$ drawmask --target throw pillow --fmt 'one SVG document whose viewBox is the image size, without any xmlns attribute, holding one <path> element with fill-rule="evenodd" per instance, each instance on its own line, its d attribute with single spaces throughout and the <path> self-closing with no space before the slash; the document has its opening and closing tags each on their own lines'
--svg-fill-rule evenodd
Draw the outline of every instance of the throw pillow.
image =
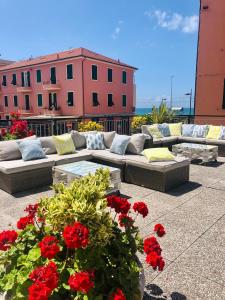
<svg viewBox="0 0 225 300">
<path fill-rule="evenodd" d="M 221 126 L 216 126 L 210 125 L 209 128 L 209 130 L 206 137 L 208 139 L 219 139 L 221 130 Z"/>
<path fill-rule="evenodd" d="M 17 141 L 18 146 L 22 156 L 22 158 L 24 161 L 28 161 L 32 160 L 45 158 L 46 156 L 43 149 L 41 145 L 41 141 L 38 139 L 34 140 L 29 140 L 21 141 Z"/>
<path fill-rule="evenodd" d="M 181 136 L 182 123 L 171 123 L 170 125 L 169 123 L 169 128 L 171 136 Z"/>
<path fill-rule="evenodd" d="M 148 130 L 150 134 L 153 138 L 154 139 L 162 138 L 163 136 L 159 129 L 157 124 L 153 124 L 153 125 L 148 126 Z"/>
<path fill-rule="evenodd" d="M 169 148 L 149 148 L 151 149 L 146 149 L 142 152 L 142 156 L 143 155 L 147 158 L 148 162 L 166 161 L 171 161 L 175 160 L 175 156 L 167 149 Z"/>
<path fill-rule="evenodd" d="M 119 135 L 117 133 L 114 139 L 110 148 L 110 152 L 115 153 L 120 155 L 124 155 L 126 151 L 128 144 L 131 138 L 130 136 L 124 135 Z"/>
<path fill-rule="evenodd" d="M 225 140 L 225 126 L 222 126 L 221 129 L 220 135 L 219 139 L 224 140 Z"/>
<path fill-rule="evenodd" d="M 208 132 L 208 125 L 195 125 L 193 132 L 193 137 L 201 138 L 205 138 Z"/>
<path fill-rule="evenodd" d="M 131 137 L 126 150 L 127 153 L 138 154 L 139 154 L 143 151 L 146 138 L 147 138 L 147 135 L 143 134 L 133 134 Z"/>
<path fill-rule="evenodd" d="M 1 141 L 0 144 L 0 161 L 4 161 L 21 159 L 22 158 L 20 150 L 16 140 L 10 140 L 8 141 Z M 19 140 L 17 141 L 32 140 L 36 139 L 36 135 L 29 137 Z"/>
<path fill-rule="evenodd" d="M 192 137 L 195 126 L 195 124 L 183 124 L 182 127 L 182 136 L 187 137 Z"/>
<path fill-rule="evenodd" d="M 45 154 L 50 155 L 48 154 L 53 154 L 57 153 L 53 138 L 52 136 L 48 136 L 46 137 L 40 137 L 39 139 L 41 142 L 42 147 L 44 150 Z"/>
<path fill-rule="evenodd" d="M 162 123 L 164 124 L 158 124 L 158 127 L 160 131 L 164 137 L 169 137 L 171 135 L 170 132 L 169 125 L 166 123 Z"/>
<path fill-rule="evenodd" d="M 75 153 L 75 147 L 72 139 L 71 134 L 62 134 L 64 135 L 54 136 L 53 135 L 53 139 L 58 155 L 61 155 Z"/>
<path fill-rule="evenodd" d="M 112 132 L 102 132 L 105 146 L 106 148 L 110 148 L 112 144 L 114 138 L 116 134 L 116 132 L 114 131 L 110 131 Z"/>
<path fill-rule="evenodd" d="M 90 133 L 86 135 L 85 134 L 86 139 L 87 149 L 90 150 L 104 150 L 105 148 L 103 137 L 103 134 L 101 133 Z"/>
</svg>

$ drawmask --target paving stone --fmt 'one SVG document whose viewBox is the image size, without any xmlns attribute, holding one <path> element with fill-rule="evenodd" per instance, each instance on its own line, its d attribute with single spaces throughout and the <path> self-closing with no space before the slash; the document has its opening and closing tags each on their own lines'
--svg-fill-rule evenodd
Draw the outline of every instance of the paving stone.
<svg viewBox="0 0 225 300">
<path fill-rule="evenodd" d="M 156 192 L 153 190 L 142 187 L 131 184 L 126 183 L 122 183 L 120 192 L 122 193 L 120 194 L 126 195 L 132 197 L 143 197 L 150 194 Z"/>
</svg>

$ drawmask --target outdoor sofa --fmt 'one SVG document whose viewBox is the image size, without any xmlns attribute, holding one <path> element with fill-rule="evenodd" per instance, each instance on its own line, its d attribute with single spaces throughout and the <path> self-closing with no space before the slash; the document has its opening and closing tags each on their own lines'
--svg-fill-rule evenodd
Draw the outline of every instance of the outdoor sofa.
<svg viewBox="0 0 225 300">
<path fill-rule="evenodd" d="M 83 160 L 87 160 L 119 168 L 121 171 L 121 181 L 142 186 L 164 192 L 188 181 L 189 179 L 189 167 L 190 163 L 188 159 L 183 157 L 178 157 L 173 161 L 165 161 L 148 163 L 147 159 L 142 155 L 127 153 L 123 155 L 112 153 L 108 149 L 102 150 L 88 150 L 79 142 L 76 146 L 76 153 L 72 154 L 60 155 L 56 154 L 51 137 L 40 138 L 43 148 L 47 149 L 46 154 L 46 158 L 28 161 L 23 161 L 20 157 L 19 159 L 12 156 L 4 159 L 10 158 L 10 160 L 0 160 L 0 189 L 12 194 L 41 186 L 52 185 L 52 168 L 55 166 Z M 2 159 L 5 149 L 15 146 L 15 141 L 5 141 L 0 143 L 0 159 Z M 110 147 L 111 140 L 115 132 L 104 133 L 107 139 L 106 146 Z M 152 142 L 151 138 L 146 136 L 144 148 L 149 148 Z M 73 132 L 77 137 L 81 133 Z"/>
</svg>

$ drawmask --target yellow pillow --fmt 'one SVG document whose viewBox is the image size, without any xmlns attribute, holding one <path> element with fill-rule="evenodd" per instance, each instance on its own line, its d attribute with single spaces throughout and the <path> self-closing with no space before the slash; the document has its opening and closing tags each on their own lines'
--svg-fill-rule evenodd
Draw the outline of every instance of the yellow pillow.
<svg viewBox="0 0 225 300">
<path fill-rule="evenodd" d="M 64 135 L 54 136 L 53 135 L 53 139 L 58 155 L 61 155 L 75 153 L 75 147 L 72 138 L 70 134 L 62 134 Z"/>
<path fill-rule="evenodd" d="M 162 138 L 163 136 L 159 129 L 157 124 L 153 124 L 153 125 L 148 126 L 148 130 L 151 135 L 153 138 L 153 139 Z"/>
<path fill-rule="evenodd" d="M 142 156 L 143 155 L 147 158 L 148 162 L 166 161 L 170 161 L 175 160 L 175 156 L 167 149 L 169 148 L 149 148 L 151 149 L 146 149 L 142 152 Z"/>
<path fill-rule="evenodd" d="M 209 128 L 208 134 L 207 134 L 206 138 L 209 139 L 219 139 L 221 130 L 221 126 L 214 126 L 210 125 Z"/>
<path fill-rule="evenodd" d="M 167 125 L 169 125 L 169 128 L 171 136 L 179 136 L 181 135 L 182 123 L 172 123 Z"/>
</svg>

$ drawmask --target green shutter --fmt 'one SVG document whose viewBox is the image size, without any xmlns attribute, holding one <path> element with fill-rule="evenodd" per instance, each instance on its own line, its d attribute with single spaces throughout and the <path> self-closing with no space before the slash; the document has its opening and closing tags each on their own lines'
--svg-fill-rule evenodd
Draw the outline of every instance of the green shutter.
<svg viewBox="0 0 225 300">
<path fill-rule="evenodd" d="M 127 75 L 126 71 L 123 71 L 122 74 L 122 83 L 127 83 Z"/>
<path fill-rule="evenodd" d="M 92 65 L 92 80 L 97 80 L 98 76 L 98 72 L 97 67 L 96 65 Z"/>
<path fill-rule="evenodd" d="M 112 82 L 112 69 L 108 68 L 108 82 Z"/>
<path fill-rule="evenodd" d="M 37 83 L 40 83 L 42 81 L 41 74 L 41 70 L 37 70 L 36 73 L 36 79 Z"/>
<path fill-rule="evenodd" d="M 125 107 L 127 106 L 127 99 L 126 95 L 122 95 L 122 106 Z"/>
<path fill-rule="evenodd" d="M 8 96 L 4 96 L 5 107 L 8 107 Z"/>
<path fill-rule="evenodd" d="M 14 106 L 17 107 L 18 105 L 18 98 L 16 94 L 14 97 Z"/>
<path fill-rule="evenodd" d="M 67 79 L 73 79 L 73 66 L 74 65 L 71 64 L 67 65 Z"/>
<path fill-rule="evenodd" d="M 74 93 L 72 92 L 68 92 L 68 99 L 67 100 L 68 106 L 73 106 L 74 104 Z"/>
<path fill-rule="evenodd" d="M 43 103 L 42 98 L 42 94 L 38 94 L 37 96 L 38 100 L 38 107 L 42 107 Z"/>
</svg>

